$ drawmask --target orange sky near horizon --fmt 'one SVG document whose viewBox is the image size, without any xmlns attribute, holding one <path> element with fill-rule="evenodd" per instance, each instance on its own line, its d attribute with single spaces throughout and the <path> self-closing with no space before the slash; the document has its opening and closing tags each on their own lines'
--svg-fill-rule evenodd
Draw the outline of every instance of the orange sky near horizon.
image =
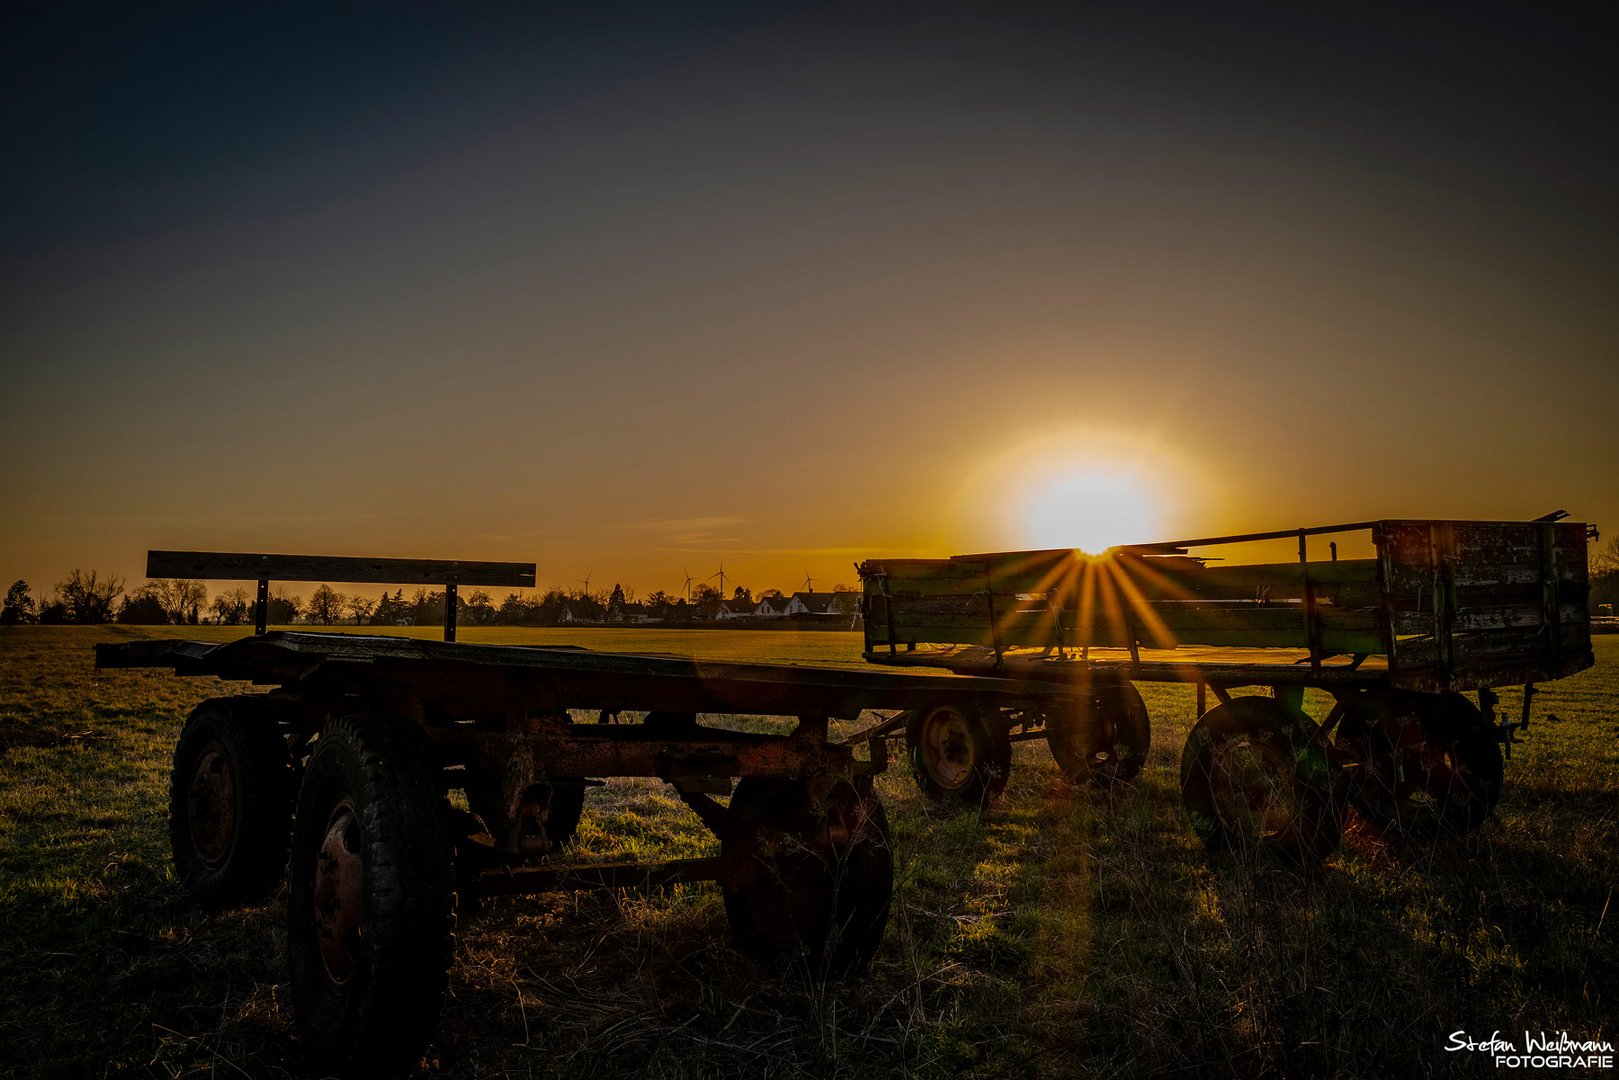
<svg viewBox="0 0 1619 1080">
<path fill-rule="evenodd" d="M 1381 16 L 1172 6 L 1155 19 L 1109 5 L 1085 11 L 783 8 L 704 14 L 418 13 L 385 21 L 357 11 L 205 12 L 164 21 L 133 11 L 90 31 L 40 18 L 10 44 L 20 91 L 3 105 L 8 144 L 20 148 L 6 186 L 0 317 L 0 576 L 46 590 L 78 567 L 140 583 L 147 548 L 537 561 L 540 584 L 668 590 L 717 571 L 756 590 L 851 582 L 858 559 L 1048 546 L 1065 484 L 1088 500 L 1140 497 L 1116 524 L 1128 542 L 1391 517 L 1531 518 L 1556 509 L 1619 531 L 1619 322 L 1611 68 L 1582 26 L 1531 13 Z M 1098 542 L 1078 515 L 1073 546 Z"/>
</svg>

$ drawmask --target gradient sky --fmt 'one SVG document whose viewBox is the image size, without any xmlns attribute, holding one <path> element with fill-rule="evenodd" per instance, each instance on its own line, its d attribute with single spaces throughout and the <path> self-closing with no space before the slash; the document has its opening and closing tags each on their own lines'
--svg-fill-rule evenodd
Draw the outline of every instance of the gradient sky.
<svg viewBox="0 0 1619 1080">
<path fill-rule="evenodd" d="M 1525 518 L 1558 508 L 1619 531 L 1619 158 L 1614 26 L 1580 8 L 1534 5 L 737 5 L 43 5 L 11 12 L 0 30 L 0 408 L 0 577 L 47 587 L 78 566 L 140 578 L 148 547 L 537 560 L 541 582 L 675 589 L 718 568 L 755 589 L 852 580 L 857 557 L 1031 546 L 1029 506 L 1077 471 L 1124 478 L 1151 501 L 1157 538 L 1395 516 Z"/>
</svg>

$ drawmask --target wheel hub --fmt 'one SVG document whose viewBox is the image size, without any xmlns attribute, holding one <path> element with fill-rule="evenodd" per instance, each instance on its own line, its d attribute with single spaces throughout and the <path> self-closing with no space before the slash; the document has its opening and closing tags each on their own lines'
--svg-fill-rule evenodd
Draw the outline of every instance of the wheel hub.
<svg viewBox="0 0 1619 1080">
<path fill-rule="evenodd" d="M 1284 753 L 1267 739 L 1240 738 L 1228 740 L 1216 749 L 1214 761 L 1216 811 L 1225 827 L 1238 834 L 1262 838 L 1278 837 L 1291 829 L 1296 816 L 1291 790 L 1291 764 Z"/>
<path fill-rule="evenodd" d="M 237 814 L 237 798 L 235 776 L 223 747 L 217 742 L 210 742 L 198 757 L 188 790 L 187 803 L 187 826 L 192 848 L 199 862 L 210 869 L 217 867 L 226 857 L 234 837 Z"/>
<path fill-rule="evenodd" d="M 972 737 L 964 717 L 953 709 L 941 709 L 930 715 L 925 721 L 921 739 L 921 744 L 928 772 L 942 786 L 952 790 L 962 787 L 971 779 L 974 766 Z"/>
<path fill-rule="evenodd" d="M 316 856 L 314 903 L 317 941 L 323 965 L 333 984 L 342 984 L 353 974 L 358 960 L 365 905 L 363 841 L 359 819 L 352 801 L 344 799 L 332 812 L 321 846 Z"/>
</svg>

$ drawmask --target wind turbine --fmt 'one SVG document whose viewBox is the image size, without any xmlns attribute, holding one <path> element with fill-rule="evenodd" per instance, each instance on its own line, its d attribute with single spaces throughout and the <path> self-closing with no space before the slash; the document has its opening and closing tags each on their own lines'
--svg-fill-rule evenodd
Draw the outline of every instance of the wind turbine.
<svg viewBox="0 0 1619 1080">
<path fill-rule="evenodd" d="M 813 581 L 807 569 L 806 571 L 806 577 L 804 581 L 804 588 L 807 593 L 813 593 Z"/>
<path fill-rule="evenodd" d="M 692 579 L 688 570 L 683 569 L 684 579 L 684 583 L 683 587 L 687 601 L 689 601 L 691 596 L 691 591 Z"/>
<path fill-rule="evenodd" d="M 588 572 L 582 580 L 582 584 L 584 588 L 584 595 L 587 599 L 589 596 L 589 584 L 591 572 Z"/>
<path fill-rule="evenodd" d="M 713 580 L 718 577 L 720 583 L 719 587 L 722 600 L 725 599 L 725 581 L 726 577 L 722 558 L 720 562 L 720 567 L 717 573 L 709 576 L 708 580 Z"/>
</svg>

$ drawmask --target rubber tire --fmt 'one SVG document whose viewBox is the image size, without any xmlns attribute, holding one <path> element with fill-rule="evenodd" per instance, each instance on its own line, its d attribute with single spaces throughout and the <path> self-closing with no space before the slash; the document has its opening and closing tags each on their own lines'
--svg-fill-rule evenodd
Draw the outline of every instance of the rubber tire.
<svg viewBox="0 0 1619 1080">
<path fill-rule="evenodd" d="M 192 902 L 211 909 L 258 901 L 273 894 L 286 873 L 293 792 L 293 762 L 271 705 L 257 695 L 209 699 L 196 706 L 185 723 L 174 750 L 169 799 L 169 836 L 176 874 Z M 191 796 L 196 771 L 213 747 L 219 751 L 216 759 L 228 768 L 235 799 L 234 827 L 224 855 L 211 859 L 195 845 L 192 817 L 196 808 Z"/>
<path fill-rule="evenodd" d="M 406 1074 L 420 1059 L 436 1028 L 454 948 L 454 868 L 444 788 L 426 735 L 412 723 L 385 715 L 361 714 L 335 720 L 321 732 L 305 772 L 294 822 L 288 909 L 288 958 L 296 1023 L 307 1048 L 327 1067 L 347 1076 L 389 1076 Z M 352 801 L 362 832 L 358 849 L 363 858 L 362 948 L 355 952 L 353 972 L 341 983 L 329 977 L 319 948 L 314 911 L 316 863 L 332 813 L 345 798 Z"/>
<path fill-rule="evenodd" d="M 556 851 L 570 844 L 576 835 L 582 815 L 586 788 L 584 783 L 559 780 L 552 782 L 551 802 L 546 822 L 546 832 Z"/>
<path fill-rule="evenodd" d="M 1321 861 L 1337 847 L 1341 836 L 1345 809 L 1341 782 L 1324 749 L 1313 742 L 1316 725 L 1302 713 L 1270 697 L 1243 696 L 1212 708 L 1193 727 L 1183 751 L 1181 770 L 1182 802 L 1196 832 L 1210 851 L 1257 852 L 1299 865 Z M 1220 814 L 1221 788 L 1215 762 L 1224 754 L 1246 748 L 1267 761 L 1272 790 L 1283 802 L 1284 822 L 1273 833 L 1253 834 Z"/>
<path fill-rule="evenodd" d="M 931 799 L 941 802 L 958 802 L 978 808 L 984 808 L 1003 792 L 1009 776 L 1012 750 L 1006 725 L 985 719 L 983 708 L 972 704 L 940 704 L 912 712 L 906 723 L 907 748 L 913 775 L 920 789 Z M 965 723 L 971 772 L 963 783 L 953 786 L 930 772 L 922 743 L 924 727 L 932 716 L 944 710 L 956 710 Z"/>
<path fill-rule="evenodd" d="M 1103 786 L 1132 781 L 1140 774 L 1150 748 L 1151 730 L 1149 714 L 1138 690 L 1129 682 L 1093 684 L 1089 694 L 1072 699 L 1062 711 L 1048 710 L 1045 720 L 1046 737 L 1050 751 L 1060 770 L 1072 781 Z"/>
<path fill-rule="evenodd" d="M 1429 694 L 1367 692 L 1348 705 L 1335 735 L 1335 750 L 1348 765 L 1349 793 L 1358 810 L 1375 825 L 1418 835 L 1433 835 L 1444 832 L 1465 833 L 1488 820 L 1499 800 L 1505 770 L 1499 740 L 1474 704 L 1458 693 Z M 1421 802 L 1415 794 L 1428 788 L 1420 751 L 1396 751 L 1386 726 L 1401 720 L 1419 725 L 1422 742 L 1445 751 L 1468 776 L 1468 790 L 1462 799 L 1452 799 L 1430 792 L 1433 802 Z M 1414 779 L 1415 790 L 1401 790 L 1401 776 Z"/>
<path fill-rule="evenodd" d="M 815 981 L 850 979 L 864 973 L 881 943 L 892 902 L 893 866 L 891 837 L 885 810 L 874 794 L 859 798 L 849 784 L 840 784 L 832 797 L 844 799 L 846 824 L 852 823 L 852 839 L 844 845 L 828 845 L 824 817 L 818 818 L 801 781 L 746 776 L 740 780 L 731 799 L 721 857 L 722 863 L 743 868 L 743 878 L 721 883 L 734 947 L 757 962 L 778 967 L 784 961 L 795 963 Z"/>
</svg>

